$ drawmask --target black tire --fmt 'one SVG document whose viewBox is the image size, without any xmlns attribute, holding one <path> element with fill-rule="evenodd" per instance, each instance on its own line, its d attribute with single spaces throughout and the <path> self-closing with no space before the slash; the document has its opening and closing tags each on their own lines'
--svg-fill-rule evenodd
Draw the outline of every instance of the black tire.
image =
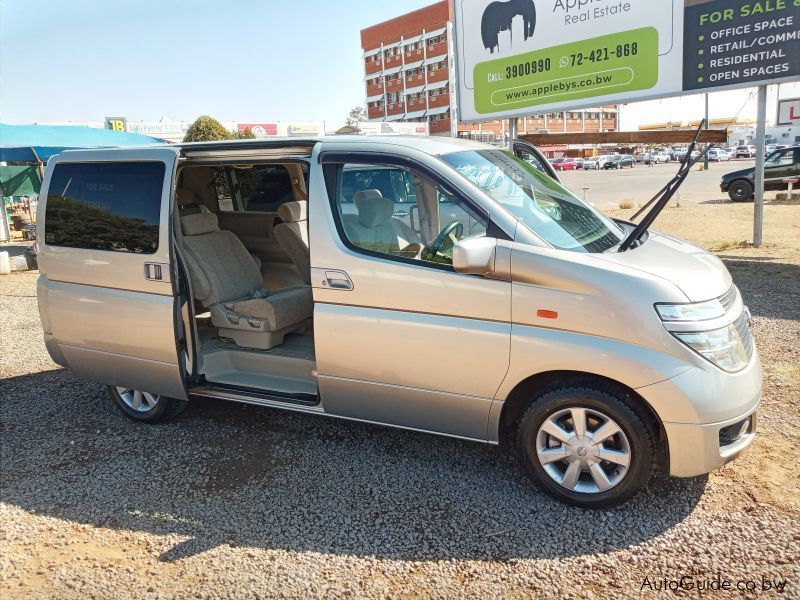
<svg viewBox="0 0 800 600">
<path fill-rule="evenodd" d="M 754 190 L 753 184 L 746 180 L 736 180 L 730 185 L 728 195 L 733 202 L 741 202 L 750 200 L 753 196 Z"/>
<path fill-rule="evenodd" d="M 654 470 L 655 460 L 654 442 L 656 435 L 642 409 L 626 395 L 594 387 L 565 384 L 551 389 L 534 398 L 518 423 L 517 432 L 517 445 L 518 457 L 529 476 L 549 495 L 567 504 L 592 509 L 604 509 L 624 503 L 646 486 Z M 613 476 L 622 477 L 610 489 L 588 493 L 567 488 L 553 478 L 545 469 L 537 455 L 537 439 L 542 425 L 551 417 L 569 408 L 588 409 L 593 414 L 600 414 L 614 421 L 626 438 L 629 461 L 628 469 L 620 475 L 620 468 L 606 461 L 594 460 L 606 473 L 610 469 Z M 593 478 L 588 472 L 582 471 L 579 477 L 586 482 L 578 485 L 590 485 Z M 587 420 L 587 432 L 593 433 L 599 431 L 599 425 L 594 429 L 589 429 Z M 613 436 L 609 444 L 622 437 Z M 559 463 L 554 463 L 556 469 L 560 468 Z"/>
<path fill-rule="evenodd" d="M 137 410 L 133 408 L 126 403 L 117 387 L 113 386 L 108 386 L 109 393 L 114 404 L 125 416 L 134 421 L 145 423 L 156 423 L 165 421 L 176 417 L 181 414 L 188 404 L 188 402 L 177 399 L 164 396 L 156 396 L 156 401 L 154 406 L 147 410 Z"/>
</svg>

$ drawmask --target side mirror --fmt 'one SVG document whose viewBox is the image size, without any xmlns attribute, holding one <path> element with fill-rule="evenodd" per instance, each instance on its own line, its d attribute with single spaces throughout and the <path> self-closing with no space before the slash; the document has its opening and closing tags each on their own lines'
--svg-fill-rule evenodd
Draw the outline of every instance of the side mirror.
<svg viewBox="0 0 800 600">
<path fill-rule="evenodd" d="M 479 275 L 489 277 L 494 273 L 495 269 L 497 242 L 495 238 L 484 237 L 461 239 L 453 246 L 453 266 L 456 272 L 467 274 Z"/>
</svg>

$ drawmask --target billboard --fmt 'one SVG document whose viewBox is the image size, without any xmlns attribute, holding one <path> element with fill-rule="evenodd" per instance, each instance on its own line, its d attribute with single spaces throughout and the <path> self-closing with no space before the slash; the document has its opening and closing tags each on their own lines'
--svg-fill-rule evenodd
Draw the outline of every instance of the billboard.
<svg viewBox="0 0 800 600">
<path fill-rule="evenodd" d="M 124 117 L 105 117 L 104 126 L 105 129 L 116 131 L 127 131 L 127 119 Z"/>
<path fill-rule="evenodd" d="M 361 133 L 365 135 L 428 135 L 429 131 L 427 122 L 409 122 L 397 121 L 391 122 L 371 121 L 359 122 L 357 126 Z"/>
<path fill-rule="evenodd" d="M 580 108 L 792 80 L 800 77 L 800 0 L 453 0 L 459 119 L 464 123 Z"/>
<path fill-rule="evenodd" d="M 776 125 L 800 125 L 800 98 L 795 98 L 793 99 L 782 99 L 778 101 L 778 105 Z"/>
<path fill-rule="evenodd" d="M 278 123 L 237 123 L 237 129 L 239 133 L 243 133 L 249 128 L 256 138 L 258 138 L 278 135 Z"/>
</svg>

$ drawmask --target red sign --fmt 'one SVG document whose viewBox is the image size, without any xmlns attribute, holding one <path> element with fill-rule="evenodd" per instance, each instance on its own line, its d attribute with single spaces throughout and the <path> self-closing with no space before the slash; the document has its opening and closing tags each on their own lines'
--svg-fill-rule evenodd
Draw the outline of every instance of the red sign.
<svg viewBox="0 0 800 600">
<path fill-rule="evenodd" d="M 256 137 L 277 136 L 278 134 L 278 127 L 277 123 L 237 123 L 237 128 L 240 133 L 244 132 L 246 129 L 250 129 Z"/>
</svg>

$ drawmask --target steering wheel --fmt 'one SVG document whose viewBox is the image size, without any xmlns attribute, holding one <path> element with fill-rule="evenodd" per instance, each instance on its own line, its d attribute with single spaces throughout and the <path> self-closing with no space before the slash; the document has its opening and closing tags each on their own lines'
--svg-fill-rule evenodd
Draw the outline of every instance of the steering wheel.
<svg viewBox="0 0 800 600">
<path fill-rule="evenodd" d="M 437 255 L 446 258 L 450 258 L 446 253 L 452 250 L 455 244 L 463 235 L 464 228 L 462 223 L 457 221 L 453 221 L 443 229 L 437 237 L 427 248 L 428 255 L 432 257 Z"/>
</svg>

